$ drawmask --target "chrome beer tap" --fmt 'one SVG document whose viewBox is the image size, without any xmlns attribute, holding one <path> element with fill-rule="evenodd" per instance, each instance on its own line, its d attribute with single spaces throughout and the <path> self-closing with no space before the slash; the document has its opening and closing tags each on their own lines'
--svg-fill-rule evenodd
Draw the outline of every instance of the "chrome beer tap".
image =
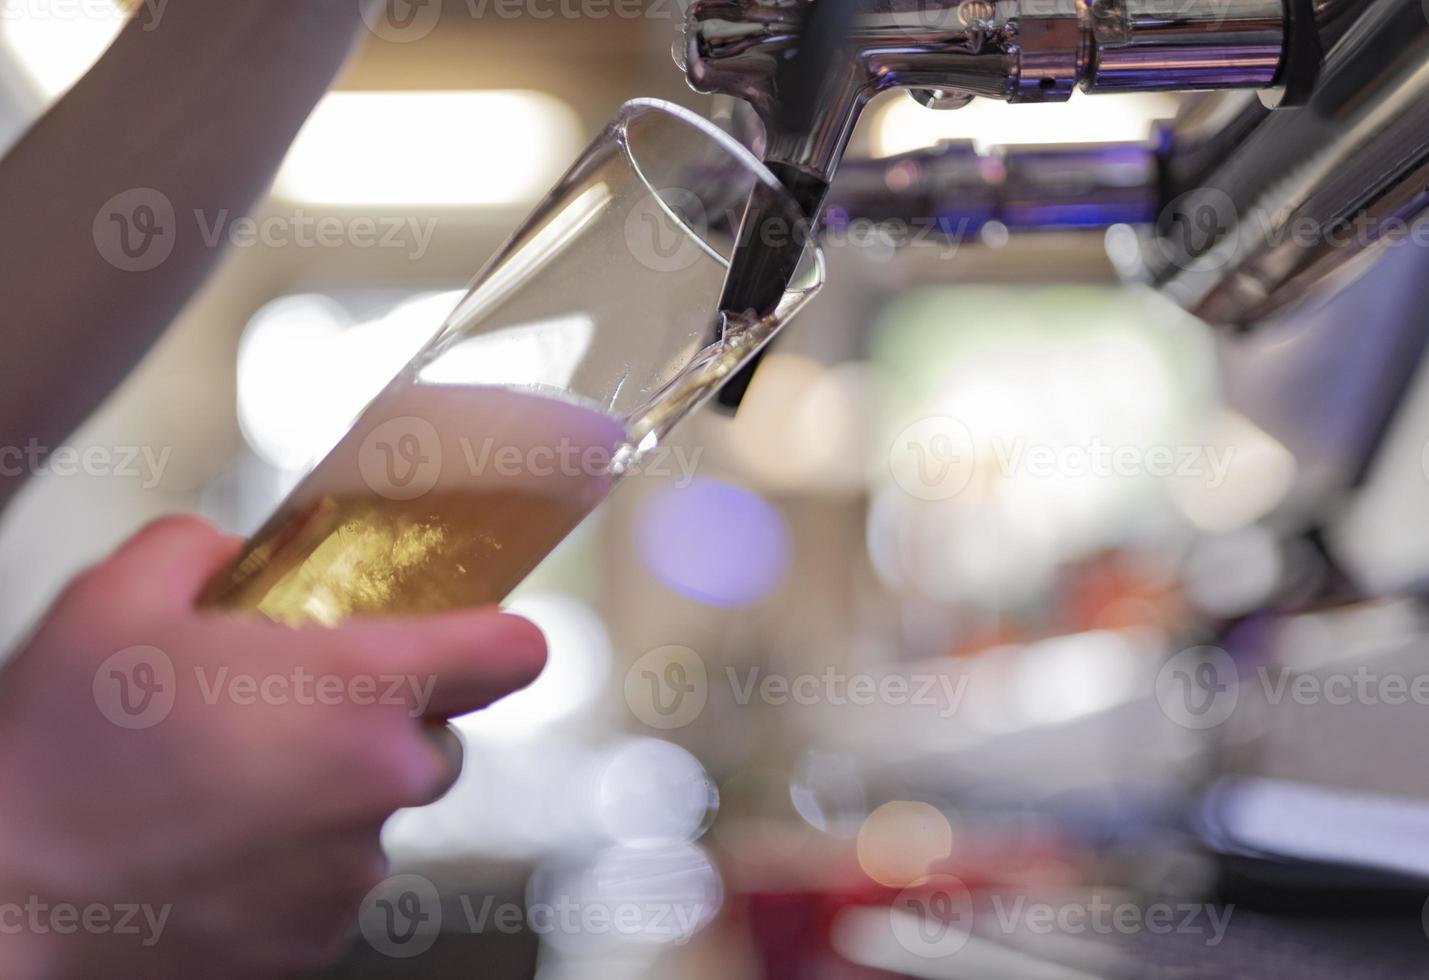
<svg viewBox="0 0 1429 980">
<path fill-rule="evenodd" d="M 1234 88 L 1269 89 L 1300 80 L 1318 65 L 1318 40 L 1313 56 L 1293 57 L 1303 46 L 1288 43 L 1296 13 L 1281 0 L 866 0 L 857 0 L 846 36 L 836 39 L 838 57 L 832 58 L 815 103 L 793 121 L 780 104 L 791 84 L 782 67 L 798 54 L 809 7 L 842 0 L 782 4 L 752 0 L 694 0 L 678 50 L 691 84 L 697 91 L 737 96 L 751 104 L 766 126 L 765 160 L 826 184 L 832 179 L 862 109 L 873 94 L 900 87 L 931 108 L 957 108 L 977 96 L 1017 103 L 1064 102 L 1078 86 L 1089 93 L 1203 90 Z"/>
<path fill-rule="evenodd" d="M 1301 97 L 1318 69 L 1321 58 L 1312 0 L 809 0 L 694 0 L 674 53 L 696 91 L 737 97 L 751 105 L 765 126 L 764 161 L 815 222 L 861 112 L 873 94 L 902 87 L 930 109 L 956 109 L 978 96 L 1015 102 L 1065 102 L 1076 87 L 1095 93 L 1253 88 Z M 772 251 L 750 230 L 732 256 L 723 309 L 763 313 L 779 295 L 797 260 L 793 250 Z M 752 363 L 720 392 L 719 404 L 736 408 L 758 362 Z M 747 232 L 760 221 L 759 202 L 753 202 L 744 222 Z"/>
<path fill-rule="evenodd" d="M 1052 154 L 993 149 L 996 167 L 968 167 L 969 147 L 946 146 L 854 168 L 846 187 L 834 186 L 829 220 L 928 217 L 929 192 L 965 194 L 968 205 L 1017 206 L 1011 230 L 1058 225 L 1068 211 L 1039 204 L 1075 197 L 1078 184 L 1090 189 L 1082 204 L 1118 198 L 1107 177 L 1122 178 L 1126 159 L 1146 175 L 1144 186 L 1122 188 L 1134 206 L 1125 218 L 1104 207 L 1091 221 L 1133 225 L 1141 254 L 1130 271 L 1210 323 L 1252 328 L 1308 297 L 1335 290 L 1429 210 L 1429 7 L 1422 0 L 695 0 L 675 51 L 694 89 L 742 98 L 764 122 L 764 159 L 816 218 L 864 104 L 876 93 L 900 87 L 931 108 L 954 109 L 979 96 L 1015 103 L 1064 101 L 1076 87 L 1090 93 L 1202 91 L 1140 149 L 1087 146 Z M 872 185 L 900 165 L 916 175 L 903 194 Z M 732 269 L 776 270 L 746 254 L 761 252 L 756 241 L 737 248 Z M 1003 181 L 978 189 L 977 175 L 993 171 Z M 814 41 L 823 47 L 820 58 L 803 51 Z M 815 85 L 800 73 L 817 71 Z"/>
</svg>

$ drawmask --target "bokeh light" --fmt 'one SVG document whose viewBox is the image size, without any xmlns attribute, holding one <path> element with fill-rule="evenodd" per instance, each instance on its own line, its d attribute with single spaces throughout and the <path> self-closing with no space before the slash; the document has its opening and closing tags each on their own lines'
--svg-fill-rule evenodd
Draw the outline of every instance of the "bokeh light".
<svg viewBox="0 0 1429 980">
<path fill-rule="evenodd" d="M 338 91 L 323 98 L 299 134 L 278 177 L 275 193 L 284 199 L 330 206 L 478 206 L 509 205 L 534 200 L 558 177 L 566 162 L 579 151 L 581 126 L 569 105 L 547 92 L 521 90 L 413 91 Z M 380 141 L 370 138 L 375 131 L 384 134 Z"/>
<path fill-rule="evenodd" d="M 637 547 L 642 562 L 653 577 L 670 590 L 712 606 L 743 607 L 770 595 L 784 578 L 790 561 L 790 536 L 782 516 L 767 500 L 748 490 L 717 480 L 701 477 L 685 487 L 664 487 L 644 500 L 636 520 Z"/>
<path fill-rule="evenodd" d="M 608 683 L 612 658 L 611 642 L 600 616 L 586 603 L 571 596 L 552 593 L 524 594 L 508 604 L 507 611 L 526 617 L 541 629 L 548 644 L 548 660 L 545 670 L 532 685 L 482 711 L 458 720 L 462 727 L 479 735 L 513 738 L 533 737 L 552 724 L 572 715 L 595 699 Z"/>
<path fill-rule="evenodd" d="M 685 943 L 716 916 L 723 903 L 723 882 L 709 856 L 698 846 L 686 843 L 654 847 L 617 846 L 603 851 L 590 861 L 551 862 L 537 871 L 528 890 L 528 910 L 552 910 L 557 915 L 550 928 L 541 927 L 539 914 L 535 923 L 543 942 L 561 951 L 576 954 L 608 946 L 667 946 Z M 562 921 L 587 924 L 573 929 Z"/>
<path fill-rule="evenodd" d="M 461 294 L 457 291 L 415 293 L 377 317 L 358 322 L 335 298 L 318 294 L 285 296 L 266 305 L 253 316 L 241 340 L 238 359 L 238 419 L 247 440 L 260 457 L 279 469 L 303 470 L 320 460 L 338 441 L 368 402 L 389 382 L 436 331 Z"/>
<path fill-rule="evenodd" d="M 857 854 L 860 867 L 867 876 L 880 884 L 892 887 L 903 887 L 927 878 L 932 864 L 950 855 L 953 844 L 953 829 L 943 812 L 926 802 L 895 801 L 880 806 L 864 822 L 857 839 Z"/>
<path fill-rule="evenodd" d="M 696 840 L 704 831 L 718 806 L 718 791 L 698 760 L 686 750 L 670 742 L 651 738 L 637 738 L 620 741 L 609 751 L 602 764 L 597 781 L 597 806 L 602 826 L 615 841 L 631 844 Z"/>
</svg>

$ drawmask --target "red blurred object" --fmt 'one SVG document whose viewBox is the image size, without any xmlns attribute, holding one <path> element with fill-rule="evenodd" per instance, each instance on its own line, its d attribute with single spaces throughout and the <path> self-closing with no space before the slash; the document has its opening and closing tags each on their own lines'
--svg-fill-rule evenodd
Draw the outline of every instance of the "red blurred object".
<svg viewBox="0 0 1429 980">
<path fill-rule="evenodd" d="M 731 894 L 727 913 L 748 929 L 766 980 L 884 980 L 898 975 L 848 962 L 833 950 L 831 938 L 835 919 L 847 908 L 865 906 L 890 908 L 903 889 L 877 884 L 858 870 L 854 841 L 832 841 L 815 856 L 793 846 L 779 854 L 764 854 L 765 846 L 751 840 L 749 849 L 729 857 Z M 954 875 L 973 892 L 1006 887 L 1055 887 L 1087 879 L 1074 854 L 1054 834 L 980 834 L 960 840 L 955 854 L 929 868 L 929 875 Z"/>
</svg>

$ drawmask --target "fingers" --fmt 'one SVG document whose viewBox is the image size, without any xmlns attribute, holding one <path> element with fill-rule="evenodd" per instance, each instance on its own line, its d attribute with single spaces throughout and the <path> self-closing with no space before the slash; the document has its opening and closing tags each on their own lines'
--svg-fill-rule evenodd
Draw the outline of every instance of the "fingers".
<svg viewBox="0 0 1429 980">
<path fill-rule="evenodd" d="M 464 745 L 459 734 L 450 724 L 442 722 L 424 722 L 423 727 L 423 735 L 433 743 L 443 757 L 445 770 L 433 789 L 431 803 L 447 794 L 455 785 L 461 774 L 464 761 Z"/>
<path fill-rule="evenodd" d="M 181 515 L 161 519 L 146 526 L 125 543 L 97 570 L 98 574 L 117 582 L 127 589 L 141 591 L 146 599 L 158 604 L 176 609 L 189 609 L 209 579 L 235 558 L 241 546 L 240 539 L 221 533 L 197 517 Z"/>
<path fill-rule="evenodd" d="M 448 614 L 410 621 L 355 624 L 334 631 L 356 642 L 366 653 L 366 667 L 370 669 L 375 661 L 382 671 L 407 676 L 406 694 L 412 714 L 432 719 L 445 719 L 475 711 L 531 684 L 539 675 L 547 662 L 544 636 L 532 623 L 520 617 L 486 610 Z"/>
</svg>

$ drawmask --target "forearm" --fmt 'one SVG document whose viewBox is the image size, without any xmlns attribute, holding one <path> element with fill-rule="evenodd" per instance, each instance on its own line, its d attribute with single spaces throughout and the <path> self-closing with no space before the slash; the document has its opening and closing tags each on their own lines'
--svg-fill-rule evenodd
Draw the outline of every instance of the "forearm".
<svg viewBox="0 0 1429 980">
<path fill-rule="evenodd" d="M 359 4 L 351 0 L 169 0 L 157 22 L 141 13 L 88 75 L 29 131 L 0 165 L 0 210 L 7 228 L 0 240 L 0 290 L 5 310 L 0 325 L 0 447 L 54 447 L 81 423 L 130 370 L 201 285 L 221 257 L 194 216 L 242 215 L 263 194 L 296 131 L 339 70 L 361 27 Z M 168 202 L 175 219 L 150 228 L 172 236 L 172 251 L 152 269 L 125 270 L 167 250 L 162 238 L 135 264 L 101 238 L 135 216 L 101 214 L 115 196 L 139 188 L 158 192 L 138 199 Z M 22 481 L 8 465 L 0 476 L 0 506 Z M 143 242 L 136 227 L 131 242 Z"/>
<path fill-rule="evenodd" d="M 6 818 L 7 814 L 0 809 L 0 975 L 10 980 L 43 980 L 58 975 L 59 965 L 54 944 L 38 933 L 25 911 L 37 901 L 16 857 L 25 847 L 25 842 L 17 840 Z"/>
</svg>

